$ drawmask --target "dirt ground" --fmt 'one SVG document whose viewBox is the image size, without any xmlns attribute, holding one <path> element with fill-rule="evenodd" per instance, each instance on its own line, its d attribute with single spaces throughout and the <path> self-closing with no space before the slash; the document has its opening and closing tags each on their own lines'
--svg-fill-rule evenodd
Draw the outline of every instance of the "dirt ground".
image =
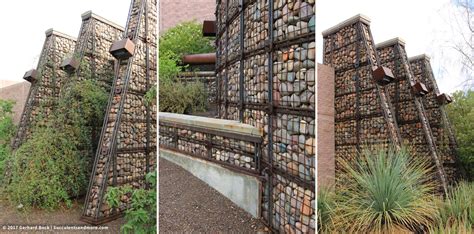
<svg viewBox="0 0 474 234">
<path fill-rule="evenodd" d="M 258 219 L 254 219 L 251 215 L 237 206 L 217 191 L 182 168 L 164 159 L 159 159 L 159 227 L 160 233 L 217 233 L 254 233 L 263 231 L 265 227 Z"/>
<path fill-rule="evenodd" d="M 124 222 L 123 218 L 120 218 L 111 222 L 97 226 L 93 226 L 79 220 L 82 212 L 83 204 L 83 200 L 75 202 L 72 208 L 68 209 L 64 208 L 52 212 L 36 209 L 32 209 L 22 212 L 15 207 L 8 205 L 8 202 L 0 199 L 0 233 L 120 233 L 120 227 Z M 63 230 L 67 227 L 71 227 L 72 225 L 83 230 Z M 90 228 L 96 228 L 102 230 L 93 230 Z"/>
</svg>

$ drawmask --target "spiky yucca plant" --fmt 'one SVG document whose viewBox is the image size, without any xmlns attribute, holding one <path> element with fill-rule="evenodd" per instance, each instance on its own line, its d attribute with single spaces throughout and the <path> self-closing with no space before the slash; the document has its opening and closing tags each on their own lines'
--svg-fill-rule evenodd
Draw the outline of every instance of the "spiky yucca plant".
<svg viewBox="0 0 474 234">
<path fill-rule="evenodd" d="M 448 196 L 446 197 L 444 201 L 440 201 L 438 206 L 439 208 L 439 216 L 437 221 L 438 227 L 433 229 L 436 234 L 437 230 L 467 230 L 471 233 L 474 232 L 474 183 L 461 182 L 449 192 Z"/>
<path fill-rule="evenodd" d="M 334 220 L 333 218 L 335 206 L 336 205 L 335 200 L 336 199 L 334 191 L 330 188 L 324 187 L 319 187 L 318 190 L 317 207 L 318 229 L 318 233 L 327 233 L 333 229 L 334 224 Z"/>
<path fill-rule="evenodd" d="M 406 149 L 397 151 L 392 150 L 364 151 L 355 161 L 339 160 L 344 175 L 338 178 L 338 200 L 336 210 L 336 229 L 352 232 L 365 233 L 373 232 L 378 233 L 390 233 L 403 231 L 414 231 L 424 226 L 429 226 L 435 218 L 437 211 L 434 201 L 433 193 L 435 185 L 427 179 L 431 174 L 431 168 L 426 160 L 411 157 Z"/>
</svg>

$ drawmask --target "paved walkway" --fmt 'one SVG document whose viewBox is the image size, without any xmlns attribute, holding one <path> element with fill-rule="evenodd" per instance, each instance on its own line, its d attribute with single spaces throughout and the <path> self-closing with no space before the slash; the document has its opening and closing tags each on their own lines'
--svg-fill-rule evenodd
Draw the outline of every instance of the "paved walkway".
<svg viewBox="0 0 474 234">
<path fill-rule="evenodd" d="M 249 214 L 242 209 L 238 207 L 228 199 L 202 181 L 195 177 L 190 173 L 182 168 L 164 159 L 159 159 L 159 221 L 160 233 L 181 233 L 185 232 L 214 233 L 218 232 L 225 233 L 254 233 L 265 229 L 259 220 L 255 219 Z"/>
</svg>

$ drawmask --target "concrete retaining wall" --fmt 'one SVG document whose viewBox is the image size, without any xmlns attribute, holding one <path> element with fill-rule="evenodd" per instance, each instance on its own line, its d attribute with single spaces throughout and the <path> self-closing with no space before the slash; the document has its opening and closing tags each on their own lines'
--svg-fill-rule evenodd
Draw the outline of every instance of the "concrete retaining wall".
<svg viewBox="0 0 474 234">
<path fill-rule="evenodd" d="M 182 167 L 198 178 L 205 182 L 210 186 L 218 191 L 233 202 L 256 218 L 260 217 L 261 182 L 257 178 L 227 169 L 215 163 L 178 153 L 170 150 L 160 149 L 159 153 L 161 158 L 168 160 Z"/>
</svg>

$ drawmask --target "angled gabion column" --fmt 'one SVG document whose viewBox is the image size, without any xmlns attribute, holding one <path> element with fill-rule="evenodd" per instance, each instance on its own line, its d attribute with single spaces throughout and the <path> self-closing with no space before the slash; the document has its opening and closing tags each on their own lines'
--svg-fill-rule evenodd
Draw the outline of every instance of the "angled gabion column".
<svg viewBox="0 0 474 234">
<path fill-rule="evenodd" d="M 106 114 L 100 138 L 82 217 L 84 221 L 95 224 L 103 223 L 120 216 L 130 206 L 130 195 L 121 197 L 121 203 L 118 209 L 113 209 L 109 207 L 104 198 L 108 188 L 112 186 L 129 186 L 135 189 L 146 188 L 145 181 L 145 175 L 149 172 L 155 170 L 156 156 L 156 106 L 149 106 L 145 104 L 145 94 L 156 82 L 156 42 L 157 2 L 153 0 L 132 0 L 123 39 L 114 43 L 110 49 L 111 54 L 118 59 Z"/>
<path fill-rule="evenodd" d="M 117 41 L 123 34 L 124 28 L 106 19 L 95 14 L 91 10 L 82 14 L 82 24 L 74 51 L 74 53 L 65 58 L 61 64 L 61 68 L 70 74 L 68 81 L 75 81 L 79 80 L 92 79 L 97 81 L 99 85 L 109 91 L 114 77 L 114 66 L 116 62 L 115 58 L 108 52 L 113 42 Z"/>
<path fill-rule="evenodd" d="M 108 52 L 113 42 L 117 41 L 123 33 L 124 29 L 120 26 L 89 11 L 82 14 L 82 24 L 73 54 L 69 54 L 63 61 L 60 68 L 67 72 L 69 75 L 61 91 L 61 96 L 65 95 L 65 93 L 75 82 L 85 80 L 93 80 L 109 94 L 114 76 L 114 69 L 116 62 L 115 58 Z M 102 127 L 102 122 L 96 121 L 91 129 L 90 146 L 82 149 L 82 154 L 90 160 L 90 166 L 89 174 L 91 169 L 100 135 L 100 130 Z"/>
<path fill-rule="evenodd" d="M 263 151 L 262 155 L 263 175 L 267 182 L 263 188 L 262 207 L 262 217 L 273 229 L 282 232 L 315 232 L 315 224 L 315 100 L 315 2 L 310 0 L 298 1 L 283 0 L 279 1 L 257 0 L 242 1 L 236 0 L 217 0 L 216 19 L 217 55 L 216 70 L 218 93 L 218 105 L 219 117 L 227 119 L 238 120 L 263 130 Z"/>
<path fill-rule="evenodd" d="M 390 146 L 399 147 L 401 142 L 398 128 L 390 101 L 384 86 L 390 83 L 394 78 L 389 69 L 381 66 L 381 62 L 377 54 L 370 29 L 370 20 L 365 16 L 357 15 L 323 32 L 324 42 L 324 63 L 335 68 L 335 124 L 336 160 L 341 158 L 352 159 L 365 147 L 386 149 Z M 339 174 L 339 166 L 336 161 L 336 178 Z"/>
<path fill-rule="evenodd" d="M 452 101 L 448 94 L 440 93 L 430 64 L 430 58 L 425 54 L 409 58 L 410 67 L 416 79 L 424 83 L 429 92 L 423 99 L 423 103 L 433 134 L 436 144 L 441 155 L 440 161 L 444 167 L 448 182 L 452 183 L 458 180 L 463 174 L 462 168 L 459 164 L 457 153 L 457 144 L 455 136 L 443 105 L 449 104 Z"/>
<path fill-rule="evenodd" d="M 61 88 L 68 75 L 59 69 L 63 59 L 67 54 L 71 54 L 74 49 L 76 39 L 65 34 L 50 29 L 46 31 L 46 37 L 36 70 L 32 71 L 26 73 L 24 78 L 31 83 L 29 94 L 22 113 L 18 129 L 12 145 L 12 149 L 16 149 L 31 135 L 31 127 L 42 118 L 47 118 L 53 109 Z"/>
<path fill-rule="evenodd" d="M 447 187 L 446 175 L 442 163 L 443 154 L 439 150 L 432 132 L 428 118 L 423 103 L 423 96 L 430 94 L 424 83 L 414 77 L 409 64 L 405 49 L 405 42 L 398 38 L 396 38 L 376 45 L 382 64 L 392 70 L 393 74 L 397 79 L 386 87 L 394 108 L 394 115 L 397 121 L 403 141 L 410 147 L 412 155 L 417 157 L 424 158 L 429 157 L 437 173 L 436 181 L 440 189 L 446 191 Z"/>
</svg>

